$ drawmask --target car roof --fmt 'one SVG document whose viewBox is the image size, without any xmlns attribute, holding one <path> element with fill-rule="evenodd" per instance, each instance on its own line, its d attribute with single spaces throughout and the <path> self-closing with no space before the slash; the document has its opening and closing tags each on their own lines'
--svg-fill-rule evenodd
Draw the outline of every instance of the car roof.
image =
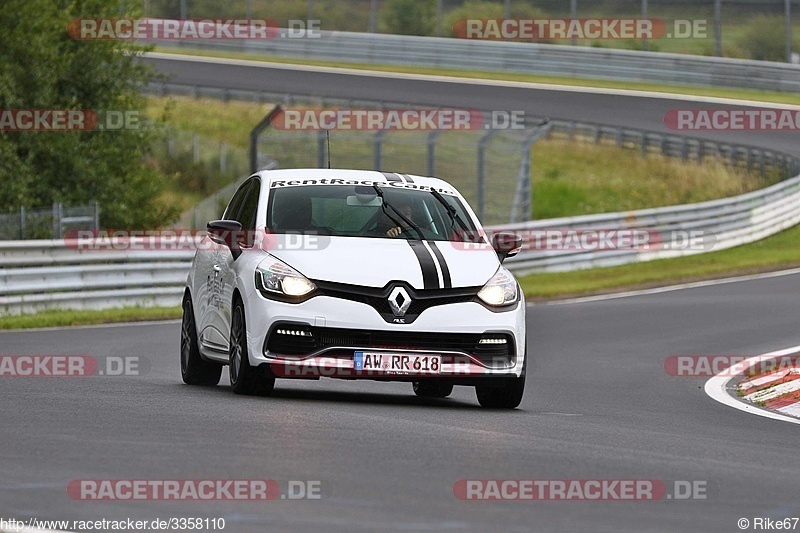
<svg viewBox="0 0 800 533">
<path fill-rule="evenodd" d="M 306 168 L 306 169 L 263 170 L 257 173 L 265 182 L 269 188 L 275 182 L 292 180 L 329 179 L 334 179 L 382 182 L 398 181 L 437 188 L 455 191 L 454 187 L 446 181 L 436 178 L 408 174 L 363 170 Z"/>
</svg>

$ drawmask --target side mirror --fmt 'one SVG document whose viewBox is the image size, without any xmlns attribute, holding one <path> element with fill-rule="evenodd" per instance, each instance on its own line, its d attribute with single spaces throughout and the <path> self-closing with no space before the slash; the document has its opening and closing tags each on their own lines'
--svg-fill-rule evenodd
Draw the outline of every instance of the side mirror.
<svg viewBox="0 0 800 533">
<path fill-rule="evenodd" d="M 518 254 L 522 247 L 522 237 L 512 232 L 500 232 L 492 235 L 492 245 L 498 256 L 501 263 L 508 257 L 512 257 Z"/>
<path fill-rule="evenodd" d="M 208 222 L 207 227 L 207 231 L 214 241 L 223 243 L 231 249 L 232 253 L 237 257 L 240 252 L 240 245 L 244 240 L 245 236 L 242 230 L 242 225 L 238 221 L 230 220 L 218 220 Z"/>
</svg>

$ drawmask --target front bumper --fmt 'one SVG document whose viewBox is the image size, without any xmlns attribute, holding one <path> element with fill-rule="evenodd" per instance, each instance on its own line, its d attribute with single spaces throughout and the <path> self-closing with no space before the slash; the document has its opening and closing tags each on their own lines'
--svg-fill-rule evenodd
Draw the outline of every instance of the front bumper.
<svg viewBox="0 0 800 533">
<path fill-rule="evenodd" d="M 490 377 L 519 377 L 522 372 L 525 354 L 525 303 L 523 298 L 515 307 L 499 312 L 490 310 L 475 302 L 464 302 L 428 308 L 411 324 L 388 324 L 372 306 L 358 302 L 322 296 L 297 304 L 272 301 L 255 294 L 249 300 L 247 318 L 250 365 L 270 364 L 277 377 L 316 379 L 322 377 L 403 381 L 415 381 L 425 378 L 447 378 L 464 384 Z M 356 351 L 396 355 L 440 355 L 441 366 L 435 374 L 420 372 L 405 373 L 356 370 L 354 355 Z M 505 345 L 487 343 L 484 347 L 478 342 L 482 339 L 506 339 Z"/>
</svg>

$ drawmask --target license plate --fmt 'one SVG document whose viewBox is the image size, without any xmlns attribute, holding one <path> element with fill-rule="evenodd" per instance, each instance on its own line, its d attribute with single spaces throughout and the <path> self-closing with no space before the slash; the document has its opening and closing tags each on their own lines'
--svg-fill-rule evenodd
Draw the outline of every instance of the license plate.
<svg viewBox="0 0 800 533">
<path fill-rule="evenodd" d="M 354 356 L 354 371 L 377 371 L 389 374 L 439 374 L 441 370 L 441 355 L 411 354 L 355 351 Z"/>
</svg>

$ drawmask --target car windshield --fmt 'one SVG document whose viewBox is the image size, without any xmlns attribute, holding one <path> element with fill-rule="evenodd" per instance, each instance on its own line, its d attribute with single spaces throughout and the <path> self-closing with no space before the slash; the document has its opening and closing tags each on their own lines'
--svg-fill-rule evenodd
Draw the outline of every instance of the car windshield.
<svg viewBox="0 0 800 533">
<path fill-rule="evenodd" d="M 381 186 L 379 192 L 371 185 L 308 185 L 273 188 L 268 206 L 267 219 L 267 229 L 276 233 L 301 233 L 374 238 L 396 238 L 450 241 L 473 241 L 478 233 L 475 226 L 459 198 L 451 194 L 444 193 L 439 196 L 453 208 L 451 212 L 428 190 Z"/>
</svg>

